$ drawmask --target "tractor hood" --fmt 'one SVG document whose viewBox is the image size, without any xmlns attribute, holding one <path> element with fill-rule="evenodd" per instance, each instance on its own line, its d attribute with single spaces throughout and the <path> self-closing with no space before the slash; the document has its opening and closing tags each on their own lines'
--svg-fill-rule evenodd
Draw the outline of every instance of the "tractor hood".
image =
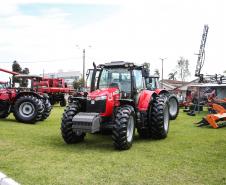
<svg viewBox="0 0 226 185">
<path fill-rule="evenodd" d="M 104 88 L 100 90 L 99 89 L 89 93 L 88 96 L 88 97 L 92 99 L 96 97 L 105 96 L 114 95 L 112 94 L 119 93 L 119 89 L 114 87 L 112 88 Z"/>
</svg>

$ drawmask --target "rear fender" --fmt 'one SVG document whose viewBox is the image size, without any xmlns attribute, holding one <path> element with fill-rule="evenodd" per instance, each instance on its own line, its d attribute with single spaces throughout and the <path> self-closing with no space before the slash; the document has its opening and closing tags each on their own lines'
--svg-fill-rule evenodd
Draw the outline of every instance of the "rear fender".
<svg viewBox="0 0 226 185">
<path fill-rule="evenodd" d="M 21 97 L 22 96 L 30 96 L 28 95 L 33 96 L 34 96 L 38 98 L 39 99 L 43 99 L 45 98 L 41 95 L 37 93 L 33 92 L 20 92 L 16 95 L 15 100 Z"/>
<path fill-rule="evenodd" d="M 138 107 L 137 105 L 139 111 L 147 111 L 149 109 L 149 105 L 153 98 L 154 97 L 158 94 L 154 91 L 147 90 L 143 90 L 140 94 L 139 96 L 138 105 Z"/>
</svg>

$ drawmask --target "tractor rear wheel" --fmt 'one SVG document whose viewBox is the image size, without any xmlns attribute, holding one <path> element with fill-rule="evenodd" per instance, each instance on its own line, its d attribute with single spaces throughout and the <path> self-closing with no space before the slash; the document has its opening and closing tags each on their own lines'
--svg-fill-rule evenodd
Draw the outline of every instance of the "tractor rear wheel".
<svg viewBox="0 0 226 185">
<path fill-rule="evenodd" d="M 169 127 L 169 107 L 168 102 L 165 97 L 161 96 L 156 96 L 153 100 L 149 110 L 148 123 L 149 121 L 150 134 L 152 138 L 157 139 L 161 139 L 166 138 L 168 133 Z"/>
<path fill-rule="evenodd" d="M 48 118 L 51 112 L 52 108 L 50 101 L 49 102 L 48 98 L 45 98 L 42 102 L 44 106 L 44 110 L 42 114 L 41 121 L 42 121 Z"/>
<path fill-rule="evenodd" d="M 17 121 L 25 123 L 32 123 L 32 124 L 39 120 L 42 116 L 43 110 L 43 106 L 41 100 L 34 96 L 28 95 L 24 95 L 26 96 L 22 96 L 17 99 L 14 105 L 13 112 L 14 115 Z"/>
<path fill-rule="evenodd" d="M 126 105 L 128 106 L 119 107 L 116 113 L 115 120 L 115 124 L 112 131 L 112 140 L 113 138 L 115 148 L 120 150 L 124 150 L 129 149 L 132 145 L 134 135 L 135 127 L 135 113 L 133 108 L 134 107 Z"/>
<path fill-rule="evenodd" d="M 86 134 L 82 132 L 74 132 L 72 128 L 73 123 L 72 122 L 73 117 L 78 113 L 79 109 L 79 104 L 78 106 L 77 102 L 66 107 L 65 112 L 64 110 L 61 126 L 61 134 L 64 140 L 67 144 L 71 144 L 79 142 L 84 140 L 84 138 Z"/>
<path fill-rule="evenodd" d="M 169 110 L 170 120 L 175 120 L 177 118 L 179 111 L 179 103 L 177 97 L 174 95 L 170 95 L 168 98 L 169 106 Z"/>
</svg>

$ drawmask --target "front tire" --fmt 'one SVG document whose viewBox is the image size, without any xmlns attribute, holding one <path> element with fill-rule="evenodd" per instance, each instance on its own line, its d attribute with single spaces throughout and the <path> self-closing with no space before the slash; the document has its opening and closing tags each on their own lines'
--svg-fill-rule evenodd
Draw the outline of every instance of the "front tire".
<svg viewBox="0 0 226 185">
<path fill-rule="evenodd" d="M 152 104 L 149 110 L 149 117 L 150 133 L 151 137 L 155 139 L 162 139 L 166 138 L 168 133 L 169 127 L 169 107 L 168 102 L 164 97 L 160 96 L 157 96 L 153 99 Z"/>
<path fill-rule="evenodd" d="M 42 103 L 43 103 L 44 107 L 44 110 L 42 114 L 41 121 L 42 121 L 48 118 L 51 112 L 52 108 L 50 101 L 49 102 L 48 98 L 45 98 Z"/>
<path fill-rule="evenodd" d="M 74 132 L 72 128 L 73 123 L 72 122 L 73 117 L 78 113 L 79 109 L 79 105 L 76 103 L 73 104 L 68 106 L 67 106 L 63 114 L 61 126 L 61 134 L 64 140 L 67 144 L 71 144 L 83 141 L 86 134 L 81 132 Z"/>
<path fill-rule="evenodd" d="M 115 120 L 115 124 L 112 131 L 112 137 L 114 144 L 115 148 L 119 150 L 125 150 L 129 149 L 132 145 L 134 135 L 135 127 L 135 113 L 133 107 L 129 106 L 122 106 L 124 107 L 119 107 L 116 113 Z"/>
<path fill-rule="evenodd" d="M 66 106 L 67 102 L 66 104 L 66 99 L 64 97 L 60 102 L 60 106 L 62 107 Z"/>
<path fill-rule="evenodd" d="M 42 103 L 37 97 L 28 95 L 26 95 L 18 98 L 15 103 L 13 108 L 14 112 L 13 113 L 17 121 L 25 123 L 31 123 L 33 124 L 41 118 L 43 112 L 43 108 Z"/>
<path fill-rule="evenodd" d="M 0 113 L 0 119 L 3 119 L 8 117 L 10 113 L 8 110 L 1 110 Z"/>
</svg>

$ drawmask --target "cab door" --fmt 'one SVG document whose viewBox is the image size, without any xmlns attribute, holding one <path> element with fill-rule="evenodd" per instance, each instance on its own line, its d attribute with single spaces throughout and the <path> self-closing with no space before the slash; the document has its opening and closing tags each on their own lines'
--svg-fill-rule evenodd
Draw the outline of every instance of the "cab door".
<svg viewBox="0 0 226 185">
<path fill-rule="evenodd" d="M 138 105 L 138 104 L 140 93 L 143 89 L 144 91 L 144 79 L 142 74 L 142 70 L 140 69 L 136 69 L 134 70 L 133 71 L 133 75 L 134 81 L 133 79 L 134 85 L 133 83 L 134 89 L 134 96 L 136 105 Z"/>
</svg>

